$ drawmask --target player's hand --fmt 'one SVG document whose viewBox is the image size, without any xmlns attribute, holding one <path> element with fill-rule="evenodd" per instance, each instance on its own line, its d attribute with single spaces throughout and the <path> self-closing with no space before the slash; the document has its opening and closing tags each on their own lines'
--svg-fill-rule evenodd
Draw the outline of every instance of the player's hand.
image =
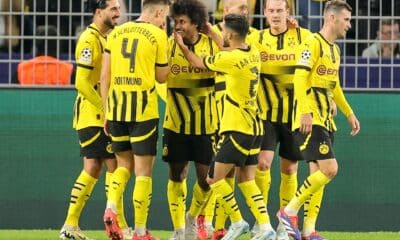
<svg viewBox="0 0 400 240">
<path fill-rule="evenodd" d="M 290 29 L 298 28 L 299 26 L 298 21 L 292 16 L 288 16 L 287 19 L 287 27 Z"/>
<path fill-rule="evenodd" d="M 103 130 L 106 135 L 109 136 L 109 131 L 108 120 L 104 120 L 104 125 Z"/>
<path fill-rule="evenodd" d="M 211 34 L 213 30 L 212 31 L 212 27 L 211 23 L 207 22 L 201 30 L 200 28 L 200 32 L 205 34 L 206 35 L 210 36 L 210 34 Z"/>
<path fill-rule="evenodd" d="M 312 130 L 312 123 L 313 121 L 311 113 L 305 113 L 307 114 L 302 114 L 300 118 L 300 127 L 299 131 L 304 134 L 306 135 L 310 133 Z"/>
<path fill-rule="evenodd" d="M 180 33 L 179 35 L 179 33 L 175 31 L 173 32 L 175 41 L 181 48 L 185 46 L 184 41 L 183 43 L 183 39 L 181 35 Z"/>
<path fill-rule="evenodd" d="M 331 112 L 333 117 L 337 116 L 337 107 L 336 103 L 332 100 L 331 101 Z"/>
<path fill-rule="evenodd" d="M 350 114 L 352 115 L 349 115 L 347 119 L 348 119 L 348 122 L 352 130 L 350 134 L 352 136 L 354 136 L 358 134 L 360 130 L 360 124 L 357 118 L 354 114 Z"/>
</svg>

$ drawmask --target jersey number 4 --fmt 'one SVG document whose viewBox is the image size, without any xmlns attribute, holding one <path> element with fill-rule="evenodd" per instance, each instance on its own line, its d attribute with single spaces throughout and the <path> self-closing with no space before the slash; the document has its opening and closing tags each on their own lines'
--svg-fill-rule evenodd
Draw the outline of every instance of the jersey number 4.
<svg viewBox="0 0 400 240">
<path fill-rule="evenodd" d="M 130 73 L 134 73 L 135 71 L 135 63 L 137 48 L 138 43 L 138 39 L 133 39 L 133 41 L 130 47 L 130 52 L 127 51 L 128 45 L 128 38 L 124 38 L 122 42 L 122 46 L 121 53 L 122 54 L 124 58 L 128 58 L 130 62 L 129 67 L 129 71 Z"/>
</svg>

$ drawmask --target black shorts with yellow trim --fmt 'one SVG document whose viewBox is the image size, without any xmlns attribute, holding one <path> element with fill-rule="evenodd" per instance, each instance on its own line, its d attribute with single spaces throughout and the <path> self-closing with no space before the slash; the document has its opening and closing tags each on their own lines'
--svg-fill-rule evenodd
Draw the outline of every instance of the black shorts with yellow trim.
<svg viewBox="0 0 400 240">
<path fill-rule="evenodd" d="M 267 120 L 268 121 L 263 121 L 265 134 L 263 138 L 261 146 L 261 150 L 275 151 L 279 142 L 279 156 L 289 160 L 302 160 L 302 156 L 296 143 L 294 137 L 294 133 L 291 129 L 291 124 L 287 123 L 272 122 Z"/>
<path fill-rule="evenodd" d="M 217 146 L 217 151 L 214 160 L 215 162 L 228 163 L 232 163 L 236 165 L 236 166 L 255 165 L 258 163 L 258 155 L 260 151 L 262 136 L 257 136 L 249 135 L 238 132 L 226 132 L 221 134 L 220 139 Z"/>
<path fill-rule="evenodd" d="M 139 122 L 133 122 L 111 121 L 108 122 L 109 131 L 111 136 L 112 142 L 112 148 L 115 153 L 125 151 L 132 150 L 135 155 L 151 155 L 155 156 L 157 149 L 158 127 L 159 119 L 152 119 L 147 121 Z"/>
<path fill-rule="evenodd" d="M 176 163 L 191 161 L 202 164 L 209 165 L 214 155 L 214 151 L 213 147 L 215 144 L 215 134 L 199 135 L 188 135 L 177 133 L 168 129 L 164 128 L 163 135 L 163 146 L 162 157 L 165 162 Z"/>
<path fill-rule="evenodd" d="M 296 130 L 294 133 L 296 144 L 300 151 L 304 159 L 308 161 L 323 160 L 335 158 L 333 147 L 334 137 L 333 132 L 329 132 L 326 128 L 316 125 L 313 125 L 311 134 L 305 135 Z"/>
<path fill-rule="evenodd" d="M 102 127 L 87 127 L 77 131 L 80 145 L 80 152 L 81 156 L 88 158 L 98 159 L 109 158 L 114 158 L 114 156 L 111 145 L 111 140 L 104 132 Z"/>
</svg>

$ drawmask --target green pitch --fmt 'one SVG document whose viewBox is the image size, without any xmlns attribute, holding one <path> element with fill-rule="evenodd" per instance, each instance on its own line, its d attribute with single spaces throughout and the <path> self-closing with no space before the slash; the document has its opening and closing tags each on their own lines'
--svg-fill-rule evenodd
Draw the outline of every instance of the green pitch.
<svg viewBox="0 0 400 240">
<path fill-rule="evenodd" d="M 364 232 L 360 233 L 346 232 L 320 232 L 323 236 L 330 240 L 400 240 L 400 232 Z M 0 230 L 0 240 L 54 240 L 58 239 L 58 230 Z M 97 240 L 107 240 L 104 231 L 85 231 L 87 236 Z M 152 231 L 153 235 L 158 237 L 162 240 L 167 240 L 172 233 L 168 231 Z M 250 239 L 250 235 L 239 238 L 241 240 Z"/>
</svg>

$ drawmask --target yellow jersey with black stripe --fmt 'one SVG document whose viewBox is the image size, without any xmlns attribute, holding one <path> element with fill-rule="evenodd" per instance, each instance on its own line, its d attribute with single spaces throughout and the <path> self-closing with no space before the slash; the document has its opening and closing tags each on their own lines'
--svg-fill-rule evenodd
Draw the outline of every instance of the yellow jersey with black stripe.
<svg viewBox="0 0 400 240">
<path fill-rule="evenodd" d="M 205 69 L 200 69 L 192 67 L 173 38 L 169 39 L 169 59 L 171 70 L 167 82 L 167 97 L 166 112 L 164 124 L 164 128 L 168 129 L 177 133 L 189 135 L 196 135 L 211 134 L 215 133 L 217 125 L 217 118 L 215 98 L 214 96 L 215 72 Z M 190 50 L 199 56 L 213 56 L 218 49 L 212 39 L 203 34 L 199 34 L 198 42 L 188 46 Z"/>
<path fill-rule="evenodd" d="M 128 22 L 116 27 L 109 35 L 105 51 L 110 53 L 111 66 L 110 79 L 110 87 L 107 100 L 107 107 L 106 118 L 109 120 L 131 122 L 135 121 L 139 122 L 157 118 L 159 118 L 157 96 L 155 89 L 155 66 L 168 66 L 167 52 L 168 44 L 168 40 L 165 31 L 152 24 L 144 22 Z"/>
<path fill-rule="evenodd" d="M 261 114 L 261 118 L 272 122 L 287 123 L 292 121 L 293 101 L 293 76 L 296 68 L 296 50 L 300 45 L 311 33 L 309 30 L 302 28 L 296 28 L 288 29 L 283 33 L 276 35 L 272 34 L 270 29 L 261 30 L 253 41 L 259 49 L 261 56 L 261 60 L 260 87 L 258 97 L 258 103 L 260 107 Z"/>
<path fill-rule="evenodd" d="M 83 128 L 97 126 L 102 127 L 104 124 L 104 115 L 102 107 L 102 102 L 100 92 L 100 77 L 102 62 L 102 56 L 106 40 L 105 36 L 102 35 L 96 25 L 93 23 L 85 29 L 80 36 L 76 46 L 75 57 L 77 66 L 76 71 L 75 86 L 78 92 L 75 103 L 74 112 L 73 127 L 78 130 Z"/>
<path fill-rule="evenodd" d="M 220 120 L 223 110 L 223 103 L 222 99 L 224 95 L 224 91 L 226 88 L 224 77 L 222 73 L 217 73 L 217 75 L 215 78 L 215 96 L 217 105 L 217 109 L 219 118 Z M 252 41 L 258 36 L 258 30 L 250 26 L 248 34 L 246 38 L 246 42 L 248 45 L 252 45 Z M 221 38 L 222 36 L 222 32 L 221 21 L 220 23 L 213 25 L 213 29 Z"/>
<path fill-rule="evenodd" d="M 299 49 L 297 67 L 294 77 L 294 104 L 293 121 L 292 129 L 294 130 L 300 127 L 300 115 L 306 113 L 311 113 L 313 118 L 313 125 L 318 125 L 323 127 L 330 131 L 336 131 L 331 110 L 332 98 L 340 110 L 348 117 L 353 112 L 346 100 L 340 85 L 339 77 L 340 57 L 340 50 L 338 45 L 329 42 L 319 33 L 315 33 L 305 40 Z"/>
<path fill-rule="evenodd" d="M 249 46 L 248 49 L 235 49 L 231 51 L 222 51 L 213 56 L 207 56 L 204 60 L 204 64 L 210 69 L 217 72 L 222 73 L 226 83 L 226 90 L 222 101 L 224 106 L 219 128 L 219 134 L 231 131 L 240 132 L 249 135 L 263 135 L 262 120 L 258 117 L 257 94 L 259 83 L 259 74 L 261 63 L 259 51 L 254 47 Z"/>
</svg>

